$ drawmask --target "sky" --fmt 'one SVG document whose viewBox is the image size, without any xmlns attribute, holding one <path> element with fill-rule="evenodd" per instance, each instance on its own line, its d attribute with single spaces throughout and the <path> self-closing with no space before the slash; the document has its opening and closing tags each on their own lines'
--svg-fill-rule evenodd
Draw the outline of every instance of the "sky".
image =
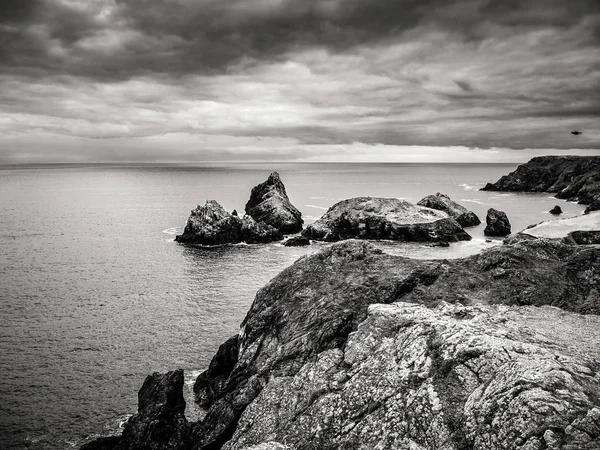
<svg viewBox="0 0 600 450">
<path fill-rule="evenodd" d="M 415 161 L 455 162 L 522 161 L 543 154 L 600 154 L 600 2 L 594 0 L 237 0 L 1 0 L 0 5 L 0 164 L 58 162 L 304 161 Z"/>
</svg>

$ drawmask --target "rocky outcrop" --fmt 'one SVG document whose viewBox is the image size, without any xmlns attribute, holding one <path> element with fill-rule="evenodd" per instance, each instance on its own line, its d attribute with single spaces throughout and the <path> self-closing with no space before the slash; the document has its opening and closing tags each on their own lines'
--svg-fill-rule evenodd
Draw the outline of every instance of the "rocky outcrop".
<svg viewBox="0 0 600 450">
<path fill-rule="evenodd" d="M 138 413 L 129 419 L 125 425 L 122 436 L 98 439 L 83 447 L 82 450 L 102 450 L 106 449 L 121 450 L 185 450 L 191 448 L 192 441 L 191 428 L 184 415 L 186 404 L 183 395 L 184 376 L 182 369 L 164 374 L 155 373 L 147 377 L 138 394 Z"/>
<path fill-rule="evenodd" d="M 209 199 L 204 206 L 199 206 L 191 212 L 182 235 L 176 236 L 176 242 L 206 245 L 218 245 L 244 242 L 251 243 L 263 243 L 277 241 L 283 239 L 282 233 L 265 223 L 258 223 L 251 217 L 246 216 L 242 219 L 236 215 L 228 213 L 218 202 Z"/>
<path fill-rule="evenodd" d="M 391 198 L 358 197 L 339 202 L 330 208 L 323 216 L 304 230 L 302 235 L 310 239 L 326 241 L 336 241 L 355 238 L 360 239 L 383 239 L 403 241 L 434 242 L 452 242 L 472 239 L 458 223 L 443 212 L 412 204 L 407 201 Z"/>
<path fill-rule="evenodd" d="M 509 245 L 497 246 L 463 260 L 421 261 L 386 254 L 367 242 L 350 240 L 297 260 L 259 291 L 238 333 L 222 345 L 208 368 L 195 382 L 196 398 L 207 410 L 205 419 L 179 432 L 184 450 L 191 435 L 194 450 L 381 448 L 450 449 L 598 449 L 600 444 L 600 320 L 592 314 L 600 314 L 600 247 L 576 246 L 531 237 Z M 122 442 L 136 442 L 132 436 Z"/>
<path fill-rule="evenodd" d="M 587 208 L 584 210 L 584 214 L 588 214 L 594 211 L 599 211 L 600 209 L 600 197 L 589 204 Z"/>
<path fill-rule="evenodd" d="M 551 214 L 555 215 L 559 215 L 563 213 L 562 209 L 559 205 L 555 205 L 549 212 Z"/>
<path fill-rule="evenodd" d="M 565 243 L 569 243 L 577 245 L 596 245 L 600 244 L 600 230 L 577 230 L 569 233 L 564 240 Z"/>
<path fill-rule="evenodd" d="M 494 236 L 501 237 L 509 235 L 511 232 L 511 226 L 507 216 L 505 212 L 490 208 L 487 213 L 486 218 L 486 227 L 484 230 L 484 234 L 487 236 Z"/>
<path fill-rule="evenodd" d="M 453 218 L 463 227 L 478 226 L 481 222 L 477 215 L 463 206 L 452 200 L 447 195 L 440 193 L 435 193 L 437 194 L 427 196 L 420 200 L 417 204 L 418 205 L 442 211 L 446 213 Z"/>
<path fill-rule="evenodd" d="M 531 159 L 528 163 L 521 165 L 513 172 L 500 178 L 496 183 L 489 183 L 481 190 L 488 191 L 509 191 L 548 192 L 555 193 L 557 198 L 588 204 L 596 199 L 600 199 L 600 156 L 544 156 Z"/>
<path fill-rule="evenodd" d="M 266 181 L 254 187 L 251 192 L 250 198 L 245 207 L 246 213 L 251 216 L 258 222 L 264 222 L 269 225 L 284 233 L 294 233 L 302 230 L 303 222 L 301 212 L 290 202 L 284 185 L 277 172 L 272 172 Z"/>
<path fill-rule="evenodd" d="M 295 236 L 288 239 L 284 242 L 284 246 L 306 246 L 310 245 L 310 240 L 305 237 L 301 236 Z"/>
<path fill-rule="evenodd" d="M 545 221 L 531 226 L 517 234 L 540 238 L 560 240 L 568 243 L 580 245 L 594 243 L 596 233 L 600 233 L 600 213 L 595 212 L 590 214 L 567 218 Z"/>
</svg>

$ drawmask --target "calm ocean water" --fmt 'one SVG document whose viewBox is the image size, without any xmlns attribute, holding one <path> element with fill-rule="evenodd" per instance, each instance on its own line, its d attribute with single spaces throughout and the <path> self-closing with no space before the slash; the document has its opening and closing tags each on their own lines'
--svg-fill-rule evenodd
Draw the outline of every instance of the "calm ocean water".
<svg viewBox="0 0 600 450">
<path fill-rule="evenodd" d="M 76 447 L 92 437 L 117 432 L 120 422 L 136 410 L 137 391 L 148 373 L 183 367 L 190 386 L 196 374 L 205 367 L 220 343 L 237 331 L 257 289 L 300 256 L 318 250 L 321 244 L 305 248 L 286 248 L 278 244 L 249 246 L 241 245 L 209 249 L 182 246 L 173 242 L 174 234 L 181 231 L 191 209 L 207 199 L 217 199 L 226 209 L 242 211 L 252 186 L 266 179 L 271 170 L 279 170 L 292 202 L 301 210 L 307 223 L 311 223 L 337 201 L 355 196 L 399 197 L 415 202 L 426 195 L 441 191 L 476 212 L 483 221 L 489 206 L 506 211 L 515 231 L 551 217 L 546 211 L 559 203 L 568 216 L 581 213 L 584 207 L 552 198 L 547 194 L 510 194 L 477 191 L 485 184 L 516 168 L 514 164 L 428 164 L 247 164 L 228 166 L 63 166 L 0 168 L 0 448 L 58 449 Z M 467 231 L 476 239 L 444 249 L 416 245 L 381 243 L 387 251 L 418 257 L 455 257 L 473 253 L 491 245 L 483 240 L 483 225 Z"/>
</svg>

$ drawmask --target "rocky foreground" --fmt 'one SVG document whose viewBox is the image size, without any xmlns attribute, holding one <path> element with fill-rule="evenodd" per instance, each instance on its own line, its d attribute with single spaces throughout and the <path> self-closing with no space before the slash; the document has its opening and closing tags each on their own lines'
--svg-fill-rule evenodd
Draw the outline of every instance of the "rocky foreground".
<svg viewBox="0 0 600 450">
<path fill-rule="evenodd" d="M 600 449 L 600 246 L 577 246 L 529 236 L 460 260 L 420 261 L 385 254 L 367 242 L 345 241 L 298 260 L 259 291 L 237 335 L 225 342 L 194 386 L 197 402 L 208 410 L 202 422 L 189 423 L 183 415 L 182 378 L 180 371 L 148 377 L 140 392 L 139 412 L 126 426 L 122 436 L 95 441 L 85 449 L 226 449 L 230 450 L 323 449 L 523 449 Z"/>
<path fill-rule="evenodd" d="M 500 178 L 496 183 L 489 183 L 481 190 L 490 191 L 511 191 L 544 192 L 555 193 L 557 198 L 573 201 L 577 201 L 582 204 L 590 204 L 596 201 L 595 206 L 600 209 L 600 156 L 543 156 L 531 159 L 528 163 L 521 165 L 513 172 Z"/>
<path fill-rule="evenodd" d="M 471 236 L 463 230 L 460 224 L 445 212 L 413 204 L 403 200 L 392 198 L 359 197 L 341 201 L 332 206 L 322 217 L 302 231 L 303 236 L 311 239 L 331 242 L 347 239 L 382 239 L 402 241 L 431 242 L 452 242 L 470 240 Z"/>
</svg>

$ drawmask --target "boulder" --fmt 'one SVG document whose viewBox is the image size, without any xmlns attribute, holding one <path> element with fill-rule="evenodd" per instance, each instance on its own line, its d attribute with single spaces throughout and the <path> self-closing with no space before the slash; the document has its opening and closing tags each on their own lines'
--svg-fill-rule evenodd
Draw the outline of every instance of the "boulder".
<svg viewBox="0 0 600 450">
<path fill-rule="evenodd" d="M 544 156 L 532 158 L 528 163 L 519 166 L 515 171 L 502 177 L 495 183 L 489 183 L 481 190 L 488 191 L 514 191 L 537 192 L 548 192 L 555 193 L 557 198 L 588 204 L 596 199 L 600 199 L 600 156 Z"/>
<path fill-rule="evenodd" d="M 271 242 L 283 239 L 283 235 L 277 230 L 264 223 L 258 223 L 250 217 L 241 218 L 228 212 L 215 200 L 207 200 L 205 205 L 192 210 L 185 227 L 183 234 L 175 237 L 176 242 L 206 245 L 218 245 L 240 243 L 240 242 L 257 243 Z"/>
<path fill-rule="evenodd" d="M 562 209 L 559 205 L 555 205 L 549 212 L 551 214 L 555 215 L 559 215 L 563 213 Z"/>
<path fill-rule="evenodd" d="M 452 200 L 447 195 L 440 193 L 435 193 L 437 194 L 427 196 L 420 200 L 417 204 L 418 205 L 446 212 L 449 216 L 453 218 L 463 227 L 478 226 L 481 222 L 477 215 L 463 206 Z"/>
<path fill-rule="evenodd" d="M 490 208 L 487 213 L 486 218 L 486 227 L 484 230 L 484 234 L 487 236 L 500 236 L 500 237 L 509 235 L 511 232 L 511 226 L 507 216 L 505 212 Z"/>
<path fill-rule="evenodd" d="M 306 246 L 310 245 L 310 240 L 305 237 L 301 236 L 295 236 L 288 239 L 284 242 L 284 246 Z"/>
<path fill-rule="evenodd" d="M 326 241 L 335 241 L 354 238 L 363 239 L 385 239 L 403 241 L 436 242 L 452 242 L 472 239 L 453 218 L 449 217 L 446 213 L 410 203 L 406 201 L 393 198 L 382 198 L 360 197 L 341 201 L 334 205 L 319 219 L 304 230 L 302 235 L 310 239 Z"/>
<path fill-rule="evenodd" d="M 251 192 L 250 198 L 245 207 L 245 212 L 259 222 L 264 222 L 284 233 L 294 233 L 302 230 L 303 222 L 301 212 L 290 202 L 284 185 L 277 172 L 272 172 L 266 181 L 254 187 Z"/>
</svg>

